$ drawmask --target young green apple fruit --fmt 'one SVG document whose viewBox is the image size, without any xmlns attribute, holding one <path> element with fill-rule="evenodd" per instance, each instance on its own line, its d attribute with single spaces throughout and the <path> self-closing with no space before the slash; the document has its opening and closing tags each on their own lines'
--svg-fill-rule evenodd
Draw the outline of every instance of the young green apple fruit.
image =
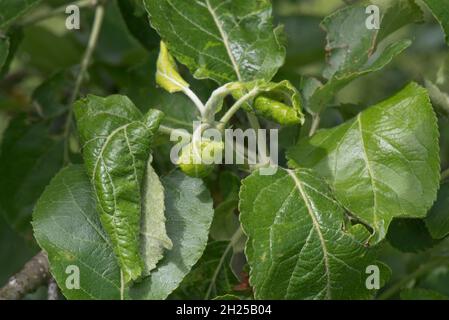
<svg viewBox="0 0 449 320">
<path fill-rule="evenodd" d="M 192 142 L 183 148 L 177 163 L 183 172 L 189 176 L 203 178 L 210 174 L 214 168 L 214 165 L 221 160 L 224 147 L 224 142 L 209 141 Z"/>
</svg>

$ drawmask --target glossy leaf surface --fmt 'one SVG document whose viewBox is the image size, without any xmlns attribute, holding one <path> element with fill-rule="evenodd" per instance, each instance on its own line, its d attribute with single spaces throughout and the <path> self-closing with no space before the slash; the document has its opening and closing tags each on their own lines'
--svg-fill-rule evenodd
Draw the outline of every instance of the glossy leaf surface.
<svg viewBox="0 0 449 320">
<path fill-rule="evenodd" d="M 279 169 L 275 175 L 263 176 L 256 172 L 244 180 L 240 194 L 241 221 L 244 231 L 249 237 L 245 252 L 251 267 L 250 282 L 258 299 L 355 299 L 368 297 L 369 293 L 365 286 L 364 273 L 366 267 L 372 263 L 369 252 L 357 236 L 343 230 L 344 209 L 334 199 L 327 184 L 312 171 L 303 169 L 293 170 Z"/>
<path fill-rule="evenodd" d="M 378 242 L 384 238 L 393 217 L 425 217 L 436 197 L 440 177 L 438 135 L 436 119 L 426 90 L 413 83 L 394 96 L 362 112 L 353 119 L 335 128 L 320 131 L 310 139 L 304 139 L 288 151 L 291 166 L 313 168 L 330 182 L 337 198 L 352 214 L 372 227 L 375 233 L 374 242 Z"/>
<path fill-rule="evenodd" d="M 91 96 L 77 102 L 74 106 L 82 145 L 85 164 L 88 174 L 92 181 L 97 198 L 97 203 L 101 221 L 111 240 L 120 265 L 124 273 L 125 282 L 138 279 L 142 275 L 143 263 L 139 250 L 141 211 L 141 187 L 147 162 L 150 156 L 151 140 L 157 129 L 162 119 L 162 112 L 155 110 L 150 110 L 144 117 L 128 98 L 119 95 L 106 98 Z"/>
<path fill-rule="evenodd" d="M 182 63 L 186 65 L 197 78 L 210 78 L 222 84 L 233 81 L 248 81 L 258 79 L 270 80 L 284 62 L 285 50 L 280 28 L 274 28 L 271 15 L 271 3 L 267 0 L 256 1 L 236 0 L 227 1 L 213 0 L 186 1 L 181 0 L 144 0 L 153 27 L 157 30 L 173 55 Z"/>
<path fill-rule="evenodd" d="M 52 181 L 43 194 L 34 212 L 34 232 L 39 244 L 48 254 L 53 275 L 66 298 L 73 299 L 120 299 L 120 269 L 117 263 L 112 244 L 100 222 L 96 208 L 96 196 L 82 166 L 72 166 L 62 170 Z M 173 243 L 173 249 L 167 252 L 151 275 L 124 291 L 124 299 L 165 299 L 181 282 L 202 255 L 207 243 L 208 231 L 213 217 L 212 200 L 209 193 L 201 180 L 188 177 L 179 172 L 175 172 L 161 180 L 165 191 L 166 222 L 167 232 Z M 69 289 L 66 284 L 67 276 L 66 269 L 71 266 L 77 266 L 80 271 L 80 289 Z"/>
</svg>

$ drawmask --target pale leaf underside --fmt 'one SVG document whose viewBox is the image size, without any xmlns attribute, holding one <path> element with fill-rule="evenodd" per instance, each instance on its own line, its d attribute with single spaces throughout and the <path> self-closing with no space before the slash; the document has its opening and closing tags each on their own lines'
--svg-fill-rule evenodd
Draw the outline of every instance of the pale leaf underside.
<svg viewBox="0 0 449 320">
<path fill-rule="evenodd" d="M 145 266 L 143 273 L 146 277 L 156 266 L 156 265 L 163 257 L 165 249 L 169 250 L 172 249 L 172 243 L 166 232 L 165 204 L 164 203 L 164 189 L 156 173 L 152 167 L 150 160 L 147 166 L 144 190 L 143 189 L 142 205 L 141 238 L 141 253 Z"/>
<path fill-rule="evenodd" d="M 120 270 L 108 236 L 104 231 L 98 217 L 94 192 L 83 167 L 78 165 L 63 169 L 53 180 L 44 192 L 35 209 L 33 225 L 36 238 L 39 244 L 48 254 L 53 275 L 66 298 L 71 299 L 120 299 L 121 293 Z M 181 282 L 202 255 L 207 243 L 209 230 L 213 215 L 212 198 L 201 180 L 190 178 L 178 172 L 174 172 L 162 179 L 165 191 L 166 223 L 167 233 L 173 244 L 173 249 L 166 252 L 150 275 L 125 290 L 124 299 L 165 299 Z M 77 266 L 80 271 L 80 289 L 69 289 L 66 284 L 68 275 L 65 271 Z"/>
</svg>

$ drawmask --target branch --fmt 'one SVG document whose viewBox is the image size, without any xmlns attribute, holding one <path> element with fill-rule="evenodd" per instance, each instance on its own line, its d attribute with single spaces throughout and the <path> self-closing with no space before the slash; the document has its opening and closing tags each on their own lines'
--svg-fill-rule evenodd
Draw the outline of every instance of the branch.
<svg viewBox="0 0 449 320">
<path fill-rule="evenodd" d="M 0 289 L 0 300 L 18 300 L 24 297 L 28 293 L 33 292 L 42 285 L 47 283 L 50 276 L 48 259 L 45 253 L 42 251 L 24 265 L 23 269 L 18 273 L 10 278 L 5 286 Z"/>
<path fill-rule="evenodd" d="M 191 139 L 192 137 L 192 135 L 184 130 L 180 129 L 176 129 L 168 127 L 164 125 L 160 125 L 158 131 L 161 133 L 166 135 L 171 136 L 172 133 L 176 133 L 180 136 L 187 137 L 185 138 Z"/>
<path fill-rule="evenodd" d="M 205 107 L 201 100 L 199 98 L 189 87 L 183 86 L 181 87 L 183 88 L 182 90 L 185 95 L 192 101 L 197 108 L 201 115 L 202 116 L 204 116 L 205 111 Z"/>
<path fill-rule="evenodd" d="M 103 22 L 105 13 L 105 8 L 103 2 L 98 2 L 96 7 L 94 20 L 88 43 L 87 47 L 82 60 L 80 70 L 78 74 L 70 100 L 68 104 L 69 108 L 69 113 L 66 120 L 64 136 L 66 141 L 64 151 L 64 161 L 65 163 L 69 162 L 68 138 L 70 133 L 72 123 L 73 113 L 73 104 L 77 99 L 84 79 L 87 73 L 87 70 L 91 61 L 92 56 L 97 44 L 99 36 Z"/>
<path fill-rule="evenodd" d="M 181 89 L 181 90 L 194 104 L 197 108 L 201 115 L 202 116 L 204 115 L 205 111 L 205 107 L 200 98 L 186 85 L 177 81 L 172 77 L 168 76 L 159 70 L 158 69 L 157 74 Z"/>
<path fill-rule="evenodd" d="M 54 278 L 52 277 L 51 276 L 48 282 L 47 299 L 50 300 L 59 300 L 59 289 L 57 284 Z"/>
<path fill-rule="evenodd" d="M 252 113 L 248 112 L 247 113 L 247 117 L 249 122 L 251 126 L 254 130 L 259 130 L 261 127 L 258 119 L 256 115 Z M 265 164 L 266 163 L 271 163 L 271 159 L 264 154 L 262 154 L 262 157 L 261 162 Z M 257 141 L 262 145 L 267 145 L 267 143 L 266 139 L 264 135 L 261 135 L 261 136 L 257 138 L 261 138 Z"/>
<path fill-rule="evenodd" d="M 205 106 L 205 112 L 203 116 L 203 121 L 205 122 L 212 123 L 214 119 L 217 108 L 222 105 L 223 101 L 225 97 L 232 93 L 232 83 L 228 83 L 218 88 L 213 91 Z"/>
<path fill-rule="evenodd" d="M 259 91 L 259 87 L 254 87 L 253 89 L 239 99 L 225 114 L 221 119 L 219 122 L 220 122 L 219 128 L 220 130 L 224 129 L 224 128 L 227 123 L 238 110 L 242 107 L 245 102 L 253 98 L 257 95 Z"/>
</svg>

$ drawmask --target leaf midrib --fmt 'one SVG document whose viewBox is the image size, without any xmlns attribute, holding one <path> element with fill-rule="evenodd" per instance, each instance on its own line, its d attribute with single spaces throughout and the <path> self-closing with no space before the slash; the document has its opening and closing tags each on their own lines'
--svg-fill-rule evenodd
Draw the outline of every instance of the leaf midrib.
<svg viewBox="0 0 449 320">
<path fill-rule="evenodd" d="M 107 169 L 105 170 L 110 181 L 113 189 L 114 199 L 114 211 L 112 215 L 111 215 L 105 211 L 99 198 L 98 198 L 96 185 L 94 179 L 95 181 L 96 174 L 100 161 L 103 161 L 105 167 L 107 167 L 103 157 L 104 152 L 107 146 L 110 142 L 112 138 L 122 130 L 124 130 L 125 134 L 128 127 L 132 122 L 121 126 L 114 130 L 108 137 L 105 142 L 102 146 L 98 157 L 96 160 L 92 175 L 92 180 L 93 180 L 92 184 L 97 198 L 97 202 L 100 206 L 105 215 L 110 215 L 115 227 L 117 224 L 117 200 L 115 188 L 112 177 Z M 113 228 L 112 232 L 114 232 L 115 238 L 118 238 L 118 234 L 116 228 Z M 123 262 L 124 256 L 119 256 L 118 259 Z M 123 247 L 122 244 L 118 246 Z"/>
<path fill-rule="evenodd" d="M 363 134 L 362 122 L 361 118 L 361 114 L 360 113 L 357 117 L 358 128 L 360 135 L 361 142 L 363 151 L 363 158 L 365 162 L 370 179 L 373 192 L 373 224 L 376 229 L 378 221 L 377 216 L 378 205 L 377 196 L 377 187 L 375 182 L 375 178 L 373 170 L 371 166 L 367 152 L 367 149 L 365 144 L 365 140 Z"/>
<path fill-rule="evenodd" d="M 326 285 L 326 295 L 328 299 L 332 299 L 331 296 L 331 289 L 330 285 L 331 281 L 330 276 L 330 266 L 328 256 L 328 252 L 324 237 L 321 231 L 319 223 L 316 218 L 311 204 L 308 196 L 306 192 L 302 183 L 297 176 L 295 171 L 291 170 L 286 170 L 294 182 L 296 187 L 300 193 L 300 194 L 303 199 L 307 209 L 308 214 L 310 215 L 313 227 L 316 231 L 318 235 L 320 241 L 323 254 L 323 258 L 325 267 L 325 271 L 327 280 Z"/>
<path fill-rule="evenodd" d="M 187 87 L 174 79 L 174 78 L 169 76 L 166 72 L 161 72 L 159 69 L 156 74 L 161 76 L 163 77 L 170 82 L 176 86 L 180 87 L 183 90 L 181 91 L 185 91 Z"/>
<path fill-rule="evenodd" d="M 239 67 L 230 47 L 228 35 L 224 29 L 223 26 L 218 18 L 214 9 L 210 4 L 210 0 L 206 0 L 206 4 L 209 12 L 210 12 L 219 31 L 222 38 L 223 39 L 221 39 L 224 45 L 235 71 L 238 79 L 240 81 L 242 81 L 242 78 Z"/>
</svg>

